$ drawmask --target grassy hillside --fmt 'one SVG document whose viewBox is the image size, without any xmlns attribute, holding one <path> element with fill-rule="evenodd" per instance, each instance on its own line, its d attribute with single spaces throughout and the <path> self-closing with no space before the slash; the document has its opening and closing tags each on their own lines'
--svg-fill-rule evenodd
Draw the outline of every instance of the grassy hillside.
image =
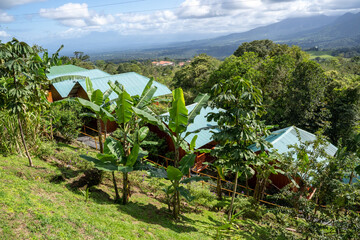
<svg viewBox="0 0 360 240">
<path fill-rule="evenodd" d="M 145 177 L 139 172 L 131 175 L 132 187 L 131 203 L 125 206 L 113 203 L 113 190 L 111 181 L 106 177 L 101 185 L 96 187 L 90 192 L 88 201 L 85 203 L 85 193 L 81 190 L 75 190 L 70 187 L 70 183 L 82 176 L 82 169 L 75 166 L 81 164 L 77 153 L 86 150 L 62 144 L 55 146 L 55 153 L 45 161 L 38 158 L 34 159 L 35 168 L 27 167 L 27 159 L 16 156 L 0 157 L 0 239 L 210 239 L 214 231 L 214 226 L 219 225 L 223 214 L 188 207 L 189 211 L 182 214 L 182 219 L 178 222 L 174 222 L 164 203 L 156 192 L 149 188 L 152 180 Z M 65 156 L 72 156 L 73 162 L 60 161 L 53 158 L 60 155 Z"/>
<path fill-rule="evenodd" d="M 310 54 L 310 59 L 312 59 L 312 60 L 319 57 L 320 58 L 324 59 L 328 59 L 337 58 L 331 55 L 331 51 L 307 51 L 308 54 Z"/>
</svg>

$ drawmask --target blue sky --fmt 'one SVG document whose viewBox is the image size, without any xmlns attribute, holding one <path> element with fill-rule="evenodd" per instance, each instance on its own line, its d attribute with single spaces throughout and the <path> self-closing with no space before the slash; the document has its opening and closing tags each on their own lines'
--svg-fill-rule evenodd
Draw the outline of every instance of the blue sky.
<svg viewBox="0 0 360 240">
<path fill-rule="evenodd" d="M 106 48 L 107 43 L 112 46 L 118 46 L 118 50 L 166 43 L 171 42 L 192 40 L 218 36 L 236 32 L 242 32 L 260 26 L 280 21 L 286 18 L 323 14 L 328 15 L 339 15 L 349 12 L 360 12 L 360 0 L 354 0 L 166 0 L 84 0 L 80 1 L 74 0 L 0 0 L 0 39 L 3 43 L 14 37 L 32 44 L 38 44 L 47 48 L 51 49 L 64 43 L 68 51 L 80 50 L 85 51 L 92 51 L 96 49 Z"/>
</svg>

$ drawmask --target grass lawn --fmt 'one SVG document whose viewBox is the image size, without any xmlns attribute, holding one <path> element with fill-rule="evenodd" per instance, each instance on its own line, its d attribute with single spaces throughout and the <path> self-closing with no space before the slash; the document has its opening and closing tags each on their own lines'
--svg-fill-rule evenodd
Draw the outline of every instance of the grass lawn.
<svg viewBox="0 0 360 240">
<path fill-rule="evenodd" d="M 221 225 L 222 214 L 201 209 L 191 209 L 183 213 L 180 222 L 173 221 L 165 203 L 160 198 L 136 185 L 132 186 L 132 195 L 129 204 L 125 206 L 113 203 L 113 189 L 111 179 L 106 179 L 89 194 L 89 198 L 86 203 L 84 191 L 71 189 L 68 184 L 81 175 L 82 171 L 67 165 L 62 165 L 52 161 L 44 161 L 34 157 L 34 168 L 27 167 L 27 158 L 15 156 L 0 157 L 0 239 L 212 239 L 211 235 L 215 233 L 215 226 Z M 51 180 L 64 173 L 68 177 L 63 181 L 56 183 Z M 139 183 L 138 174 L 134 173 L 131 177 Z M 68 150 L 76 154 L 76 149 Z M 121 178 L 120 173 L 117 178 Z"/>
<path fill-rule="evenodd" d="M 318 57 L 322 58 L 323 59 L 330 59 L 337 58 L 331 55 L 331 51 L 307 51 L 308 54 L 310 54 L 310 59 L 313 60 Z"/>
</svg>

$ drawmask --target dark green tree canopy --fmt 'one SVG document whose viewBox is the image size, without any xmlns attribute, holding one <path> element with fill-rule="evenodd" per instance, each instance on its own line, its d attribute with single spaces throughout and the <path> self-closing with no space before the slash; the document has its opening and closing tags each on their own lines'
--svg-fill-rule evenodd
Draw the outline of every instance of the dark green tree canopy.
<svg viewBox="0 0 360 240">
<path fill-rule="evenodd" d="M 209 92 L 210 89 L 207 83 L 212 72 L 215 71 L 220 64 L 220 61 L 212 57 L 205 54 L 200 54 L 193 59 L 190 64 L 185 66 L 181 69 L 175 73 L 173 80 L 173 87 L 175 88 L 182 87 L 187 102 L 192 102 L 199 93 L 204 92 Z"/>
</svg>

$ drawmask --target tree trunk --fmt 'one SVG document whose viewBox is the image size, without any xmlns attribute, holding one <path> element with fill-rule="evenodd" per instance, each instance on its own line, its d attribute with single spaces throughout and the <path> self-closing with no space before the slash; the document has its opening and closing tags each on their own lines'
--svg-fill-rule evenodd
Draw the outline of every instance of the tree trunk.
<svg viewBox="0 0 360 240">
<path fill-rule="evenodd" d="M 130 189 L 128 177 L 128 173 L 126 172 L 124 173 L 123 174 L 123 189 L 122 204 L 125 205 L 129 202 L 130 193 Z"/>
<path fill-rule="evenodd" d="M 100 118 L 98 116 L 97 118 L 97 123 L 98 137 L 99 141 L 100 153 L 103 153 L 103 146 L 101 126 Z"/>
<path fill-rule="evenodd" d="M 222 200 L 222 192 L 221 188 L 222 188 L 221 182 L 221 178 L 219 172 L 217 175 L 218 179 L 217 177 L 217 184 L 216 191 L 218 200 Z"/>
<path fill-rule="evenodd" d="M 180 194 L 178 190 L 177 189 L 179 186 L 179 181 L 175 180 L 174 185 L 175 189 L 174 190 L 173 210 L 173 215 L 174 219 L 178 219 L 180 211 Z M 177 169 L 179 165 L 180 156 L 179 155 L 179 142 L 177 142 L 175 148 L 175 154 L 174 165 Z"/>
<path fill-rule="evenodd" d="M 246 183 L 246 194 L 249 198 L 250 194 L 249 191 L 248 178 L 247 174 L 245 171 Z"/>
<path fill-rule="evenodd" d="M 177 220 L 179 216 L 180 210 L 180 194 L 178 190 L 177 190 L 174 191 L 173 208 L 173 216 L 175 220 Z M 176 179 L 174 185 L 175 189 L 177 189 L 179 186 L 179 181 L 176 181 Z"/>
<path fill-rule="evenodd" d="M 349 185 L 351 185 L 354 175 L 354 173 L 352 170 L 349 181 Z"/>
<path fill-rule="evenodd" d="M 21 139 L 22 139 L 22 143 L 23 143 L 27 158 L 28 158 L 29 162 L 29 166 L 32 167 L 33 165 L 31 157 L 28 151 L 26 142 L 25 141 L 22 125 L 19 114 L 18 113 L 17 119 L 18 117 L 18 122 L 20 131 Z"/>
<path fill-rule="evenodd" d="M 261 181 L 259 178 L 259 176 L 257 176 L 256 181 L 256 183 L 254 191 L 253 197 L 256 202 L 258 202 L 259 197 L 260 193 L 260 189 Z"/>
<path fill-rule="evenodd" d="M 50 139 L 53 140 L 54 139 L 53 134 L 53 119 L 51 116 L 50 121 Z"/>
<path fill-rule="evenodd" d="M 232 216 L 233 208 L 234 201 L 237 187 L 238 179 L 238 172 L 236 172 L 235 181 L 235 185 L 234 185 L 232 197 L 230 207 L 228 214 L 228 221 L 230 221 Z"/>
<path fill-rule="evenodd" d="M 106 141 L 107 135 L 107 120 L 105 120 L 104 123 L 104 138 Z"/>
<path fill-rule="evenodd" d="M 115 190 L 115 195 L 116 193 L 115 198 L 115 202 L 117 203 L 119 201 L 120 197 L 118 190 L 118 189 L 115 176 L 115 172 L 113 170 L 112 174 L 113 178 L 113 182 Z"/>
</svg>

